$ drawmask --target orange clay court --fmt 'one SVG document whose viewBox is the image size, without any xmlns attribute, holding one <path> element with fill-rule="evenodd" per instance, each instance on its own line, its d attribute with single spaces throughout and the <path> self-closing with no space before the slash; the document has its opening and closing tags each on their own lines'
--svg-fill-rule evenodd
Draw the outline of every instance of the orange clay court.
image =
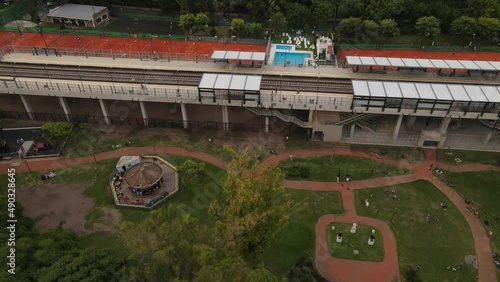
<svg viewBox="0 0 500 282">
<path fill-rule="evenodd" d="M 266 52 L 266 44 L 260 44 L 227 43 L 221 42 L 193 41 L 154 39 L 148 39 L 124 37 L 105 37 L 82 35 L 75 35 L 51 34 L 47 33 L 42 35 L 38 33 L 27 33 L 21 34 L 17 32 L 0 32 L 0 46 L 39 47 L 45 47 L 46 45 L 51 48 L 56 48 L 97 49 L 119 51 L 149 52 L 153 51 L 157 52 L 180 53 L 193 53 L 211 55 L 214 50 L 228 50 L 239 51 L 262 52 Z"/>
<path fill-rule="evenodd" d="M 119 51 L 148 52 L 154 51 L 156 52 L 204 54 L 211 55 L 214 50 L 228 50 L 241 51 L 266 52 L 266 44 L 260 44 L 226 43 L 221 42 L 193 41 L 154 39 L 139 39 L 127 37 L 102 37 L 97 36 L 52 34 L 47 33 L 42 35 L 38 33 L 25 33 L 21 35 L 19 32 L 0 32 L 0 46 L 45 47 L 45 43 L 48 47 L 55 48 L 95 49 Z M 445 52 L 423 51 L 415 49 L 382 50 L 366 49 L 341 49 L 338 54 L 342 63 L 347 55 L 356 56 L 371 56 L 390 57 L 413 58 L 443 59 L 466 60 L 485 60 L 500 61 L 500 52 L 473 52 L 469 51 Z"/>
</svg>

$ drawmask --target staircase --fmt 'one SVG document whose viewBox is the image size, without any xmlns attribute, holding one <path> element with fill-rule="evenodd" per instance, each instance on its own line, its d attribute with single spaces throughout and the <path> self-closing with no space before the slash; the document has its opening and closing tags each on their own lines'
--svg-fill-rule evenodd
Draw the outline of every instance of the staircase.
<svg viewBox="0 0 500 282">
<path fill-rule="evenodd" d="M 272 117 L 276 117 L 282 120 L 282 121 L 290 123 L 290 122 L 295 124 L 303 128 L 311 128 L 313 127 L 312 123 L 306 122 L 303 121 L 298 118 L 293 116 L 289 116 L 282 113 L 278 110 L 274 109 L 254 108 L 249 107 L 245 107 L 247 110 L 259 116 Z"/>
<path fill-rule="evenodd" d="M 479 121 L 489 128 L 492 129 L 494 129 L 500 131 L 500 123 L 497 122 L 495 126 L 495 121 L 481 120 L 480 118 Z"/>
<path fill-rule="evenodd" d="M 350 125 L 354 123 L 359 123 L 362 121 L 373 117 L 377 115 L 374 114 L 365 113 L 363 114 L 355 114 L 348 117 L 336 123 L 336 125 Z"/>
</svg>

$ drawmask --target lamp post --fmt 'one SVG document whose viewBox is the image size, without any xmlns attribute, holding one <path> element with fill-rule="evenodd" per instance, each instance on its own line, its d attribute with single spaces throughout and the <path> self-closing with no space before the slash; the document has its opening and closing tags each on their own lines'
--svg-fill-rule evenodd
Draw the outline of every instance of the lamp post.
<svg viewBox="0 0 500 282">
<path fill-rule="evenodd" d="M 193 45 L 194 45 L 195 55 L 195 60 L 197 64 L 198 62 L 197 53 L 196 42 L 194 42 Z"/>
<path fill-rule="evenodd" d="M 48 48 L 48 45 L 44 36 L 43 31 L 41 27 L 40 26 L 38 30 L 40 34 L 41 35 L 46 48 Z"/>
<path fill-rule="evenodd" d="M 29 173 L 32 173 L 32 171 L 26 159 L 24 159 L 24 161 L 29 171 Z"/>
<path fill-rule="evenodd" d="M 476 34 L 474 32 L 473 35 L 472 39 L 469 44 L 469 47 L 471 47 L 475 38 Z"/>
<path fill-rule="evenodd" d="M 395 204 L 392 215 L 390 221 L 391 224 L 392 222 L 396 212 L 397 208 L 396 204 Z"/>
<path fill-rule="evenodd" d="M 137 43 L 137 49 L 139 56 L 139 57 L 142 62 L 142 58 L 141 53 L 139 47 L 139 43 L 137 39 L 133 41 L 135 42 L 133 43 Z"/>
</svg>

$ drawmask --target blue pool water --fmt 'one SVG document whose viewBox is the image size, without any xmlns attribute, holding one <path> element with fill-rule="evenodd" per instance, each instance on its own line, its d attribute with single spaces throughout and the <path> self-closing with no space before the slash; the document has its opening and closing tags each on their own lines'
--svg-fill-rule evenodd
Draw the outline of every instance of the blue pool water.
<svg viewBox="0 0 500 282">
<path fill-rule="evenodd" d="M 276 45 L 276 50 L 288 50 L 288 51 L 292 50 L 292 46 L 290 45 Z"/>
<path fill-rule="evenodd" d="M 305 59 L 310 57 L 312 56 L 308 53 L 290 52 L 280 52 L 276 51 L 274 57 L 274 65 L 285 65 L 288 61 L 290 66 L 296 66 L 301 64 L 305 64 Z"/>
</svg>

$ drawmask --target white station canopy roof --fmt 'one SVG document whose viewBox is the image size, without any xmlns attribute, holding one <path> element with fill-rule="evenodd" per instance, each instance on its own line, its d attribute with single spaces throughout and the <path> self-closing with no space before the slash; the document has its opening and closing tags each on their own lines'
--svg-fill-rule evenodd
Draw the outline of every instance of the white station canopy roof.
<svg viewBox="0 0 500 282">
<path fill-rule="evenodd" d="M 204 73 L 200 82 L 198 88 L 203 89 L 233 90 L 250 91 L 260 91 L 262 77 L 254 75 L 242 75 L 222 74 Z"/>
<path fill-rule="evenodd" d="M 210 59 L 219 60 L 236 60 L 255 61 L 264 62 L 265 60 L 265 52 L 253 52 L 233 51 L 215 50 L 212 55 Z"/>
<path fill-rule="evenodd" d="M 354 96 L 362 97 L 391 98 L 416 99 L 451 101 L 482 102 L 500 103 L 500 86 L 489 86 L 475 85 L 453 84 L 425 83 L 397 82 L 371 81 L 359 80 L 353 80 L 352 83 L 353 84 Z"/>
<path fill-rule="evenodd" d="M 348 65 L 361 66 L 391 66 L 395 67 L 418 68 L 454 69 L 485 71 L 500 71 L 500 62 L 494 61 L 483 61 L 461 60 L 452 60 L 430 59 L 393 58 L 379 57 L 350 56 L 346 56 L 346 61 Z"/>
</svg>

